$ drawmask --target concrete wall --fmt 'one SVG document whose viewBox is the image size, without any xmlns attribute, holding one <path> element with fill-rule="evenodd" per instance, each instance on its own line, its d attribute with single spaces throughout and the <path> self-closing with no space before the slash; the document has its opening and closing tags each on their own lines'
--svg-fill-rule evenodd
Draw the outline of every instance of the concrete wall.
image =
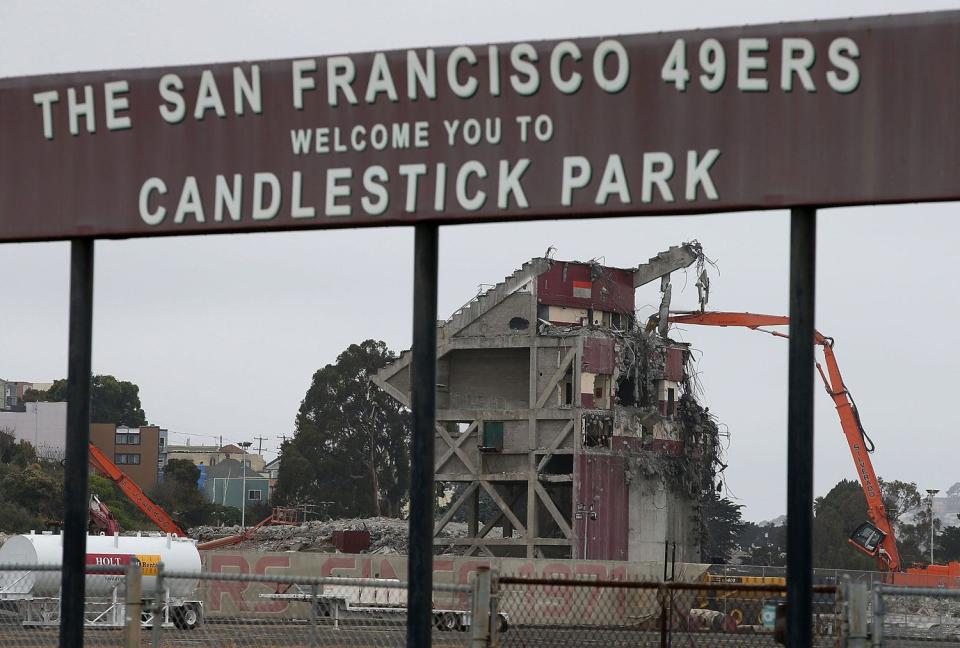
<svg viewBox="0 0 960 648">
<path fill-rule="evenodd" d="M 456 409 L 502 409 L 525 408 L 529 402 L 529 350 L 524 348 L 505 348 L 501 349 L 474 349 L 453 351 L 446 356 L 449 365 L 449 407 Z"/>
<path fill-rule="evenodd" d="M 493 336 L 500 335 L 514 335 L 528 333 L 531 327 L 535 326 L 534 322 L 530 321 L 532 309 L 532 293 L 515 293 L 508 296 L 502 301 L 454 336 L 457 337 Z"/>
<path fill-rule="evenodd" d="M 503 591 L 499 608 L 508 614 L 514 624 L 544 623 L 551 624 L 589 623 L 591 618 L 598 623 L 637 620 L 649 613 L 655 603 L 654 589 L 628 595 L 626 590 L 602 590 L 584 589 L 580 595 L 561 588 L 511 586 Z M 406 580 L 407 556 L 298 553 L 245 552 L 225 550 L 201 553 L 204 572 L 215 572 L 312 576 L 371 577 Z M 435 557 L 434 562 L 434 580 L 438 583 L 469 584 L 471 575 L 481 566 L 492 566 L 502 575 L 513 575 L 531 578 L 565 578 L 657 582 L 662 578 L 663 565 L 661 561 L 639 562 L 540 560 L 504 558 L 494 559 Z M 276 591 L 275 584 L 214 581 L 205 581 L 199 592 L 205 603 L 204 615 L 213 618 L 241 613 L 250 617 L 303 617 L 306 605 L 262 599 L 258 594 Z M 709 566 L 700 564 L 676 564 L 676 581 L 695 582 L 701 579 Z M 468 596 L 458 593 L 436 593 L 434 599 L 436 607 L 468 609 Z"/>
<path fill-rule="evenodd" d="M 665 542 L 676 543 L 676 561 L 700 561 L 699 550 L 695 541 L 697 536 L 696 528 L 695 504 L 690 498 L 664 488 L 658 480 L 633 478 L 629 486 L 629 539 L 627 560 L 632 561 L 663 560 Z"/>
</svg>

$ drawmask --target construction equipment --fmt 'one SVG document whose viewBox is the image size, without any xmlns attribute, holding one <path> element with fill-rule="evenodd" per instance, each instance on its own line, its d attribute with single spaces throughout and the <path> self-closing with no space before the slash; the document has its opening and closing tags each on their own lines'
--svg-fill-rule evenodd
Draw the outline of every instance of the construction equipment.
<svg viewBox="0 0 960 648">
<path fill-rule="evenodd" d="M 208 550 L 217 549 L 241 543 L 252 538 L 256 531 L 262 527 L 272 525 L 295 525 L 299 524 L 297 517 L 297 510 L 293 508 L 274 507 L 271 514 L 256 525 L 252 527 L 245 529 L 241 533 L 226 537 L 220 538 L 197 544 L 198 550 Z"/>
<path fill-rule="evenodd" d="M 90 519 L 90 531 L 93 532 L 100 530 L 109 535 L 119 534 L 120 526 L 118 521 L 113 515 L 109 508 L 95 495 L 91 495 L 89 515 Z"/>
<path fill-rule="evenodd" d="M 112 481 L 161 531 L 183 537 L 187 535 L 162 508 L 153 502 L 136 483 L 124 473 L 101 451 L 92 444 L 89 444 L 89 463 L 97 471 Z"/>
<path fill-rule="evenodd" d="M 854 400 L 841 375 L 834 351 L 834 339 L 814 331 L 814 343 L 822 348 L 826 373 L 819 361 L 816 366 L 828 394 L 834 402 L 857 472 L 866 500 L 869 520 L 860 525 L 849 538 L 849 543 L 862 552 L 877 558 L 882 570 L 903 574 L 894 577 L 895 582 L 907 583 L 911 576 L 917 576 L 924 585 L 934 578 L 943 584 L 958 585 L 960 580 L 960 563 L 952 562 L 948 565 L 933 565 L 923 568 L 903 569 L 893 529 L 885 508 L 879 482 L 869 456 L 875 446 L 864 430 Z M 782 338 L 789 338 L 787 334 L 761 327 L 789 325 L 789 317 L 739 312 L 720 312 L 672 311 L 667 319 L 674 324 L 748 328 Z M 650 330 L 658 325 L 655 317 L 647 329 Z"/>
</svg>

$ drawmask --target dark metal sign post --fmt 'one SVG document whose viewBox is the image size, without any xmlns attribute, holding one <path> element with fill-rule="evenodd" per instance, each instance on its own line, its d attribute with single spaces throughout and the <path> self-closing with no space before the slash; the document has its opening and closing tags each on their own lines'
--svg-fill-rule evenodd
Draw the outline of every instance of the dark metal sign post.
<svg viewBox="0 0 960 648">
<path fill-rule="evenodd" d="M 807 208 L 791 209 L 789 300 L 789 330 L 787 478 L 787 646 L 797 648 L 812 646 L 812 538 L 814 447 L 814 356 L 816 251 L 816 210 Z"/>
<path fill-rule="evenodd" d="M 412 447 L 408 646 L 428 646 L 431 626 L 434 416 L 438 224 L 623 215 L 661 215 L 792 208 L 788 452 L 788 576 L 791 647 L 809 645 L 813 444 L 813 347 L 816 208 L 960 199 L 960 130 L 955 127 L 960 87 L 960 11 L 608 37 L 418 49 L 309 58 L 0 79 L 0 242 L 73 239 L 61 646 L 81 646 L 89 423 L 93 240 L 107 238 L 398 225 L 416 226 L 412 381 L 413 443 Z"/>
<path fill-rule="evenodd" d="M 434 473 L 437 291 L 438 271 L 438 226 L 430 224 L 416 225 L 414 259 L 413 333 L 411 369 L 411 401 L 413 432 L 411 455 L 410 515 L 409 530 L 407 648 L 431 646 L 432 619 L 433 535 L 435 499 Z"/>
<path fill-rule="evenodd" d="M 68 372 L 67 434 L 65 451 L 63 553 L 60 607 L 61 611 L 60 648 L 79 648 L 83 647 L 86 548 L 89 508 L 88 495 L 91 373 L 94 248 L 94 239 L 76 239 L 71 243 Z"/>
</svg>

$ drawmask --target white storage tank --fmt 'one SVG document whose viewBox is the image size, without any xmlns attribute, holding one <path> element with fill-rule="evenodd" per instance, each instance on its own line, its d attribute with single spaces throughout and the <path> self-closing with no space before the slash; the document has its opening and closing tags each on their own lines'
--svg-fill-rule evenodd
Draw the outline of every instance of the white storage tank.
<svg viewBox="0 0 960 648">
<path fill-rule="evenodd" d="M 201 572 L 201 559 L 194 540 L 170 536 L 120 536 L 88 535 L 86 564 L 99 567 L 116 567 L 115 572 L 86 574 L 86 596 L 109 596 L 117 584 L 122 583 L 127 565 L 136 557 L 143 567 L 143 593 L 148 597 L 155 589 L 157 566 L 162 561 L 165 570 L 188 572 Z M 62 560 L 62 534 L 27 534 L 11 536 L 0 548 L 0 565 L 60 565 Z M 24 597 L 54 597 L 59 595 L 61 576 L 59 571 L 0 571 L 0 599 Z M 164 584 L 172 597 L 192 598 L 197 587 L 197 579 L 165 579 Z"/>
</svg>

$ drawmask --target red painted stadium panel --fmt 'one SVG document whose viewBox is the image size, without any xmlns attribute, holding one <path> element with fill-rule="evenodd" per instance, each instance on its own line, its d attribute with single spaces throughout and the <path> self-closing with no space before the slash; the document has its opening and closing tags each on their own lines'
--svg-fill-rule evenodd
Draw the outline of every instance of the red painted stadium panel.
<svg viewBox="0 0 960 648">
<path fill-rule="evenodd" d="M 584 346 L 582 364 L 582 368 L 584 372 L 599 374 L 613 374 L 615 360 L 614 353 L 614 340 L 611 338 L 588 338 L 584 340 Z"/>
<path fill-rule="evenodd" d="M 624 458 L 619 456 L 585 454 L 580 456 L 577 471 L 579 483 L 579 498 L 575 505 L 575 532 L 579 543 L 574 553 L 583 558 L 594 560 L 627 560 L 629 521 L 629 490 L 624 477 Z M 586 529 L 586 541 L 584 545 L 584 533 Z"/>
<path fill-rule="evenodd" d="M 635 290 L 633 286 L 633 272 L 629 270 L 571 262 L 555 262 L 552 268 L 538 277 L 538 303 L 543 304 L 581 308 L 591 308 L 595 310 L 633 314 L 635 306 Z M 584 292 L 589 283 L 589 296 Z M 595 276 L 593 268 L 599 269 Z"/>
</svg>

